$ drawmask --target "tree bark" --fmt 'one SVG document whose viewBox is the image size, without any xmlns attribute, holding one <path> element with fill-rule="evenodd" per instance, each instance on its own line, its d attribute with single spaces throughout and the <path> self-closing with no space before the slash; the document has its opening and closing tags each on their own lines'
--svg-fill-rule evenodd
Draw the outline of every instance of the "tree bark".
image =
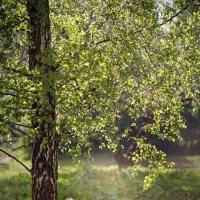
<svg viewBox="0 0 200 200">
<path fill-rule="evenodd" d="M 32 126 L 35 130 L 35 139 L 33 143 L 32 158 L 32 200 L 57 200 L 57 181 L 58 173 L 57 175 L 58 167 L 57 161 L 58 141 L 58 136 L 55 131 L 55 123 L 56 119 L 55 108 L 54 82 L 49 76 L 55 71 L 55 67 L 43 62 L 44 52 L 50 49 L 51 43 L 50 21 L 49 14 L 49 0 L 28 0 L 27 6 L 27 10 L 29 15 L 29 25 L 31 44 L 29 48 L 29 68 L 32 73 L 36 69 L 39 74 L 35 78 L 33 74 L 33 83 L 40 83 L 41 87 L 37 89 L 35 94 L 36 96 L 35 101 L 32 106 L 32 108 L 35 114 L 32 120 Z"/>
</svg>

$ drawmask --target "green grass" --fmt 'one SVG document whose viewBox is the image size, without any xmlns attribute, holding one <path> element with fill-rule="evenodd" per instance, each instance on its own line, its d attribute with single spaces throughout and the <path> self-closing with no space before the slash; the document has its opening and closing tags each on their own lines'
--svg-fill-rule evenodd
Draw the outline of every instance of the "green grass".
<svg viewBox="0 0 200 200">
<path fill-rule="evenodd" d="M 102 166 L 86 166 L 82 167 L 67 166 L 59 168 L 59 175 L 58 186 L 59 200 L 65 200 L 65 198 L 70 197 L 76 200 L 196 200 L 200 199 L 200 169 L 193 169 L 171 170 L 164 174 L 160 173 L 148 190 L 143 190 L 143 181 L 147 172 L 144 170 L 135 177 L 131 176 L 132 168 L 123 169 L 119 169 L 115 166 L 104 167 Z M 14 171 L 9 169 L 10 164 L 0 169 L 0 200 L 31 200 L 31 181 L 29 173 Z"/>
<path fill-rule="evenodd" d="M 59 172 L 58 188 L 59 200 L 64 200 L 69 197 L 71 197 L 75 200 L 200 200 L 200 156 L 171 157 L 170 160 L 176 162 L 176 169 L 170 170 L 164 174 L 160 173 L 153 183 L 147 190 L 143 190 L 143 184 L 144 178 L 147 174 L 146 170 L 142 169 L 138 176 L 132 177 L 132 168 L 120 169 L 116 165 L 111 165 L 113 162 L 111 155 L 105 154 L 100 155 L 95 157 L 95 161 L 94 164 L 88 163 L 81 166 L 80 165 L 74 166 L 70 162 L 63 158 L 60 163 Z M 0 200 L 31 200 L 31 177 L 16 161 L 5 163 L 0 163 Z M 17 157 L 21 160 L 29 167 L 31 166 L 30 160 L 24 158 L 23 152 L 17 152 Z M 1 153 L 1 160 L 4 156 Z"/>
</svg>

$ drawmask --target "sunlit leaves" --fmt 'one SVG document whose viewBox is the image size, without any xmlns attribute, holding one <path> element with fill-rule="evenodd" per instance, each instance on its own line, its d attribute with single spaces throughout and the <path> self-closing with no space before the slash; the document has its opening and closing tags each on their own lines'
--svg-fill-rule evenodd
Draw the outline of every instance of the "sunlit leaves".
<svg viewBox="0 0 200 200">
<path fill-rule="evenodd" d="M 3 133 L 3 128 L 7 120 L 20 121 L 25 121 L 30 124 L 35 112 L 31 106 L 34 101 L 38 101 L 42 108 L 49 109 L 48 105 L 47 94 L 54 96 L 56 100 L 56 122 L 48 121 L 48 117 L 40 116 L 40 120 L 56 124 L 56 129 L 61 138 L 60 146 L 72 157 L 78 157 L 83 153 L 91 150 L 93 138 L 99 140 L 100 148 L 108 148 L 115 151 L 120 139 L 125 138 L 136 143 L 137 149 L 132 158 L 135 163 L 141 160 L 149 160 L 150 167 L 155 166 L 161 168 L 166 165 L 165 156 L 162 152 L 158 151 L 148 138 L 150 134 L 155 135 L 160 139 L 174 141 L 180 137 L 179 130 L 186 127 L 182 116 L 184 109 L 184 101 L 190 98 L 196 107 L 199 102 L 199 77 L 200 73 L 199 66 L 199 12 L 194 11 L 191 16 L 182 19 L 168 20 L 181 9 L 182 3 L 174 8 L 165 7 L 161 9 L 154 0 L 142 1 L 73 1 L 63 0 L 56 2 L 52 0 L 50 6 L 52 45 L 36 58 L 41 62 L 41 67 L 29 70 L 27 57 L 29 41 L 28 34 L 29 30 L 25 21 L 17 25 L 13 30 L 12 36 L 5 40 L 5 35 L 0 35 L 4 43 L 1 55 L 2 59 L 0 84 L 2 89 L 0 108 L 1 128 Z M 8 1 L 1 7 L 4 12 L 4 24 L 17 21 L 26 13 L 24 5 L 18 10 L 19 4 Z M 122 111 L 128 112 L 131 122 L 131 127 L 127 127 L 124 133 L 118 133 L 117 126 Z M 151 123 L 139 122 L 147 117 L 151 118 Z M 11 10 L 10 17 L 5 8 L 14 5 Z M 37 136 L 36 130 L 31 130 L 32 139 Z M 144 135 L 138 135 L 139 130 L 145 131 Z M 168 23 L 161 26 L 160 21 Z M 137 134 L 133 131 L 135 127 Z M 7 32 L 11 30 L 9 26 Z"/>
</svg>

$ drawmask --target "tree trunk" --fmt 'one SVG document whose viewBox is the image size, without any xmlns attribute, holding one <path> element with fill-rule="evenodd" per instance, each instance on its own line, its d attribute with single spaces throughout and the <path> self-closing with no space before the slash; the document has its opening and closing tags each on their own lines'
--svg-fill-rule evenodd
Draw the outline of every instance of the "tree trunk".
<svg viewBox="0 0 200 200">
<path fill-rule="evenodd" d="M 38 83 L 40 84 L 40 89 L 37 89 L 35 93 L 36 96 L 35 101 L 32 106 L 32 108 L 35 114 L 32 120 L 32 125 L 35 131 L 35 139 L 33 143 L 32 160 L 32 200 L 57 200 L 57 160 L 58 140 L 58 136 L 55 131 L 55 123 L 56 119 L 55 108 L 54 81 L 49 76 L 55 71 L 55 67 L 43 62 L 42 58 L 46 50 L 50 49 L 51 41 L 50 23 L 49 14 L 49 4 L 48 0 L 29 0 L 27 5 L 27 9 L 29 16 L 29 22 L 31 45 L 29 48 L 29 67 L 30 71 L 34 72 L 34 70 L 37 70 L 37 77 L 33 77 L 33 83 L 35 83 L 35 88 Z"/>
</svg>

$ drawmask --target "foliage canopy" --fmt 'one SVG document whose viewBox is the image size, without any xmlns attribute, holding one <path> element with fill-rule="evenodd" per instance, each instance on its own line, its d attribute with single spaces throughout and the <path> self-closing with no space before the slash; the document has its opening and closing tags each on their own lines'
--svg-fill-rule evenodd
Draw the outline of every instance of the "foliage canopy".
<svg viewBox="0 0 200 200">
<path fill-rule="evenodd" d="M 31 27 L 29 23 L 29 16 L 27 12 L 27 3 L 33 3 L 42 17 L 38 23 L 43 24 L 45 17 L 45 9 L 41 1 L 25 1 L 1 0 L 1 8 L 0 37 L 1 43 L 0 88 L 0 132 L 1 138 L 12 129 L 26 133 L 27 143 L 32 143 L 39 136 L 37 128 L 32 127 L 32 120 L 43 121 L 56 125 L 56 131 L 60 138 L 60 143 L 69 155 L 73 157 L 79 156 L 84 152 L 88 152 L 93 148 L 88 138 L 95 137 L 102 138 L 101 148 L 105 147 L 115 151 L 119 140 L 124 137 L 137 143 L 137 149 L 133 154 L 133 161 L 137 163 L 141 160 L 148 160 L 150 167 L 155 165 L 162 168 L 166 163 L 164 154 L 156 149 L 154 145 L 148 139 L 149 134 L 157 135 L 160 139 L 173 141 L 177 138 L 181 138 L 179 130 L 186 127 L 182 116 L 185 102 L 191 98 L 195 109 L 199 102 L 199 77 L 200 73 L 199 62 L 199 22 L 200 18 L 199 5 L 198 1 L 176 1 L 173 6 L 169 4 L 160 4 L 152 0 L 145 1 L 135 0 L 115 1 L 93 0 L 87 1 L 49 0 L 50 12 L 51 46 L 45 49 L 36 59 L 42 65 L 30 70 L 28 48 L 33 45 L 30 38 Z M 145 134 L 141 136 L 132 132 L 131 127 L 127 128 L 120 138 L 116 138 L 117 124 L 122 111 L 126 111 L 131 119 L 131 126 L 144 130 Z M 51 109 L 46 97 L 50 93 L 54 96 L 56 108 L 56 120 L 53 121 L 41 112 L 39 116 L 35 113 L 37 109 L 32 106 L 36 100 L 40 108 Z M 153 116 L 153 123 L 146 123 L 138 124 L 138 119 L 149 116 Z M 48 143 L 48 139 L 43 136 L 42 149 Z M 185 17 L 185 12 L 189 12 L 189 16 Z"/>
</svg>

